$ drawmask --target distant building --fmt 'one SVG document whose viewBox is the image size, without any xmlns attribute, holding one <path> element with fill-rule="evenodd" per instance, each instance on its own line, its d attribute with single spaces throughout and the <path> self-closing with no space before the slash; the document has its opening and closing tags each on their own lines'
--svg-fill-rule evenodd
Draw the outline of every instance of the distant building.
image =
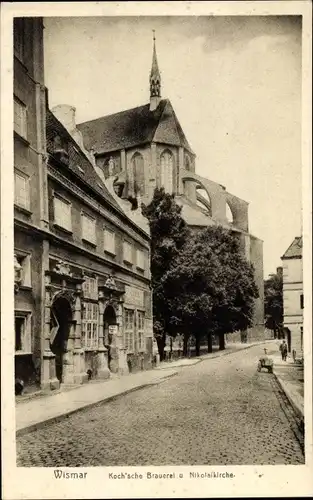
<svg viewBox="0 0 313 500">
<path fill-rule="evenodd" d="M 254 265 L 256 282 L 259 292 L 259 297 L 256 301 L 254 320 L 254 324 L 260 326 L 260 336 L 264 330 L 264 294 L 263 261 L 263 242 L 249 232 L 248 215 L 248 203 L 227 191 L 224 186 L 196 174 L 196 157 L 184 133 L 169 99 L 161 99 L 161 77 L 158 64 L 154 39 L 152 62 L 149 81 L 150 87 L 150 102 L 144 105 L 82 123 L 77 126 L 82 134 L 86 149 L 94 153 L 97 170 L 102 177 L 108 178 L 110 162 L 114 161 L 115 187 L 121 198 L 135 200 L 139 198 L 146 203 L 151 201 L 155 187 L 164 187 L 166 192 L 175 194 L 175 200 L 182 208 L 182 215 L 189 226 L 196 231 L 211 225 L 219 224 L 236 234 L 241 242 L 241 247 L 247 259 Z M 231 214 L 232 221 L 227 219 L 227 208 Z"/>
<path fill-rule="evenodd" d="M 108 378 L 111 372 L 127 373 L 151 367 L 153 343 L 152 336 L 152 297 L 150 283 L 150 240 L 148 223 L 139 210 L 133 210 L 130 202 L 122 199 L 116 194 L 112 176 L 102 180 L 97 174 L 93 162 L 93 156 L 85 150 L 79 132 L 75 136 L 74 109 L 67 106 L 58 109 L 62 122 L 48 109 L 47 91 L 44 84 L 43 41 L 43 25 L 41 19 L 21 18 L 14 21 L 14 155 L 15 177 L 14 238 L 15 266 L 15 376 L 27 386 L 55 389 L 62 385 L 80 384 L 90 378 Z"/>
<path fill-rule="evenodd" d="M 296 351 L 297 357 L 303 357 L 303 310 L 304 306 L 303 285 L 302 241 L 302 237 L 296 237 L 281 258 L 283 265 L 283 293 L 284 315 L 284 330 L 287 336 L 289 352 Z"/>
</svg>

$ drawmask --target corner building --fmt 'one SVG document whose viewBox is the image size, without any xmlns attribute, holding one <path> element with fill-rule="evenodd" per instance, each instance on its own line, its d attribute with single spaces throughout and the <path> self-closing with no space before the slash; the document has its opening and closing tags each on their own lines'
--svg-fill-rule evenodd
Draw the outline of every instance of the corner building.
<svg viewBox="0 0 313 500">
<path fill-rule="evenodd" d="M 134 210 L 130 202 L 117 197 L 111 178 L 104 181 L 96 174 L 93 156 L 85 150 L 78 132 L 65 125 L 48 109 L 48 90 L 44 87 L 43 36 L 42 19 L 15 19 L 14 30 L 14 123 L 15 209 L 14 214 L 15 244 L 15 261 L 22 272 L 15 295 L 15 377 L 22 380 L 29 388 L 55 389 L 61 386 L 78 384 L 94 378 L 108 378 L 111 373 L 126 373 L 151 367 L 152 353 L 152 311 L 150 281 L 150 240 L 148 224 L 139 210 Z M 67 108 L 73 118 L 73 108 Z"/>
<path fill-rule="evenodd" d="M 300 359 L 303 358 L 303 315 L 304 305 L 303 282 L 303 262 L 302 258 L 303 236 L 296 237 L 281 258 L 283 267 L 283 295 L 284 317 L 284 330 L 287 338 L 288 352 L 295 351 L 295 357 Z"/>
<path fill-rule="evenodd" d="M 260 297 L 256 300 L 253 332 L 247 332 L 251 339 L 263 339 L 264 333 L 263 241 L 249 233 L 248 203 L 227 191 L 226 187 L 196 174 L 196 156 L 187 139 L 169 100 L 161 98 L 161 76 L 158 64 L 154 38 L 152 64 L 149 80 L 150 92 L 150 102 L 141 106 L 79 124 L 78 128 L 82 135 L 86 148 L 94 154 L 97 173 L 106 180 L 110 175 L 110 169 L 115 175 L 115 186 L 122 199 L 140 199 L 146 203 L 151 201 L 155 187 L 164 187 L 166 192 L 175 194 L 175 200 L 182 208 L 182 215 L 188 225 L 196 232 L 210 225 L 221 225 L 236 234 L 240 241 L 242 250 L 248 260 L 254 265 L 256 282 Z M 227 208 L 231 215 L 229 219 L 227 216 Z"/>
</svg>

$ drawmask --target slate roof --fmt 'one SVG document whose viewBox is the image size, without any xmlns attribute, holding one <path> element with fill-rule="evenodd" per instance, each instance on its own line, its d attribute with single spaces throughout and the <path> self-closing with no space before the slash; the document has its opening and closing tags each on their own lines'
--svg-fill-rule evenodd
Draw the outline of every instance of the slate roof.
<svg viewBox="0 0 313 500">
<path fill-rule="evenodd" d="M 66 129 L 53 114 L 50 110 L 47 110 L 46 119 L 46 128 L 47 150 L 53 157 L 54 145 L 53 141 L 55 136 L 58 135 L 66 140 L 68 147 L 69 161 L 67 168 L 79 178 L 85 185 L 89 186 L 100 195 L 102 199 L 103 199 L 112 206 L 120 213 L 122 213 L 119 206 L 101 179 L 97 174 L 89 160 Z"/>
<path fill-rule="evenodd" d="M 96 153 L 106 153 L 137 146 L 154 141 L 185 147 L 188 151 L 193 152 L 187 140 L 175 114 L 169 99 L 162 99 L 155 111 L 150 111 L 150 104 L 144 105 L 89 121 L 77 125 L 77 128 L 82 132 L 83 136 L 84 144 L 87 150 L 93 149 Z M 161 126 L 163 130 L 159 138 L 155 136 L 157 131 Z M 167 131 L 164 135 L 164 126 Z"/>
<path fill-rule="evenodd" d="M 302 246 L 303 240 L 302 236 L 300 237 L 296 237 L 281 258 L 283 259 L 296 258 L 301 258 L 302 256 Z"/>
</svg>

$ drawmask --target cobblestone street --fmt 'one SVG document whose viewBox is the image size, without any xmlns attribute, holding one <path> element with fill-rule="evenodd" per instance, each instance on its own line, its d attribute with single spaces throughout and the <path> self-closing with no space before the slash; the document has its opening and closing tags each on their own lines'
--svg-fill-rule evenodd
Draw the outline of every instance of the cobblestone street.
<svg viewBox="0 0 313 500">
<path fill-rule="evenodd" d="M 292 419 L 292 413 L 272 374 L 257 371 L 257 360 L 264 350 L 259 346 L 219 358 L 203 361 L 193 366 L 180 368 L 178 374 L 158 385 L 145 388 L 76 414 L 59 422 L 17 438 L 17 462 L 19 466 L 87 466 L 184 465 L 201 465 L 304 464 L 304 458 L 300 443 L 287 416 Z M 277 346 L 270 344 L 269 351 L 277 351 Z"/>
</svg>

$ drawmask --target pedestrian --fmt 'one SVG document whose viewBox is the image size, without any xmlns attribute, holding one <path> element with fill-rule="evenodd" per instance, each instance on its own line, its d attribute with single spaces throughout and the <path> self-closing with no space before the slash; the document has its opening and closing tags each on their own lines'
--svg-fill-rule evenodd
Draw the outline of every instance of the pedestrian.
<svg viewBox="0 0 313 500">
<path fill-rule="evenodd" d="M 282 359 L 284 361 L 286 361 L 287 357 L 288 348 L 285 340 L 284 339 L 282 343 L 281 343 L 279 348 L 281 353 Z"/>
</svg>

